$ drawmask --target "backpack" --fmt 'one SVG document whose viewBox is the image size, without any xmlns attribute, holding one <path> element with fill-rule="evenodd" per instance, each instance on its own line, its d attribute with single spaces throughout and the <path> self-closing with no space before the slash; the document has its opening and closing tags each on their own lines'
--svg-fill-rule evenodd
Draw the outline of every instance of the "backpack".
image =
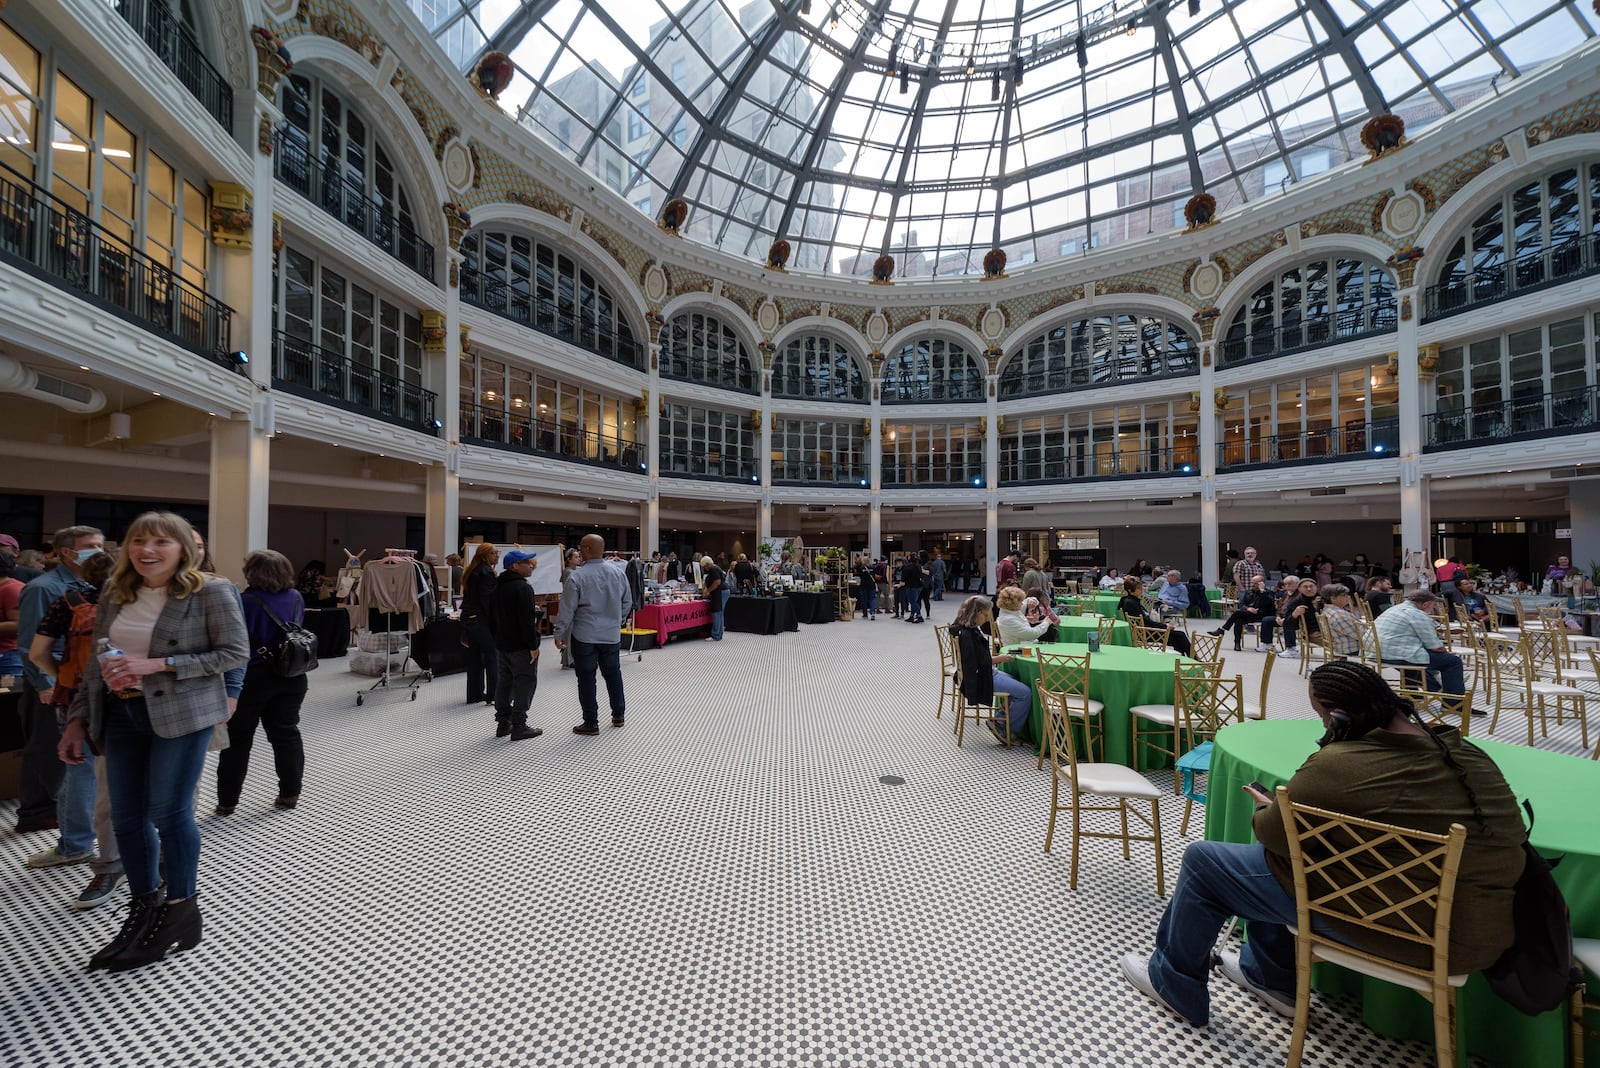
<svg viewBox="0 0 1600 1068">
<path fill-rule="evenodd" d="M 1508 1004 L 1527 1016 L 1537 1016 L 1565 1005 L 1582 981 L 1581 969 L 1574 961 L 1572 932 L 1567 904 L 1550 871 L 1563 859 L 1548 860 L 1524 840 L 1525 867 L 1514 887 L 1513 914 L 1514 937 L 1511 945 L 1483 974 L 1491 990 Z M 1524 800 L 1531 830 L 1533 812 L 1531 804 Z"/>
<path fill-rule="evenodd" d="M 251 591 L 246 591 L 283 633 L 277 645 L 260 647 L 257 651 L 270 670 L 280 677 L 288 678 L 299 677 L 318 666 L 318 640 L 315 633 L 298 624 L 286 622 L 273 613 L 263 600 Z"/>
<path fill-rule="evenodd" d="M 95 622 L 97 617 L 97 602 L 86 597 L 81 590 L 68 590 L 62 596 L 72 608 L 70 624 L 66 636 L 65 654 L 58 667 L 56 684 L 51 703 L 53 707 L 64 708 L 69 707 L 89 659 L 93 655 Z"/>
</svg>

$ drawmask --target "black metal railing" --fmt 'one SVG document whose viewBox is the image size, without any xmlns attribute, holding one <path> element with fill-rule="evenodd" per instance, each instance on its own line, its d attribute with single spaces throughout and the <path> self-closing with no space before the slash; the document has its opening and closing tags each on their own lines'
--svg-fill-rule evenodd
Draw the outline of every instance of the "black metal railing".
<svg viewBox="0 0 1600 1068">
<path fill-rule="evenodd" d="M 717 356 L 689 355 L 670 351 L 670 346 L 664 346 L 660 360 L 660 373 L 662 377 L 755 395 L 760 392 L 760 374 L 751 368 L 745 366 L 733 371 L 727 368 Z"/>
<path fill-rule="evenodd" d="M 485 276 L 478 268 L 462 265 L 459 290 L 463 302 L 504 317 L 539 332 L 636 369 L 643 369 L 645 348 L 611 315 L 603 315 L 595 308 L 582 308 L 576 315 L 561 311 L 554 298 L 540 297 L 507 285 L 504 281 Z"/>
<path fill-rule="evenodd" d="M 460 410 L 462 440 L 498 448 L 542 454 L 572 461 L 616 468 L 637 474 L 647 471 L 645 455 L 638 443 L 628 439 L 550 420 L 540 419 L 515 410 L 463 403 Z"/>
<path fill-rule="evenodd" d="M 1425 416 L 1423 451 L 1440 451 L 1483 445 L 1492 446 L 1515 440 L 1600 431 L 1600 387 L 1588 386 L 1573 390 L 1514 397 L 1508 400 L 1458 409 L 1437 411 Z"/>
<path fill-rule="evenodd" d="M 384 371 L 357 364 L 343 353 L 318 346 L 309 341 L 275 330 L 273 376 L 275 388 L 428 433 L 436 433 L 436 394 Z"/>
<path fill-rule="evenodd" d="M 1393 299 L 1386 299 L 1357 310 L 1303 317 L 1275 328 L 1255 330 L 1247 334 L 1226 337 L 1220 344 L 1220 357 L 1224 364 L 1235 365 L 1339 343 L 1359 337 L 1395 331 L 1398 320 L 1397 305 Z"/>
<path fill-rule="evenodd" d="M 896 465 L 890 457 L 885 457 L 882 474 L 882 487 L 957 486 L 981 487 L 984 483 L 983 463 L 980 459 L 969 463 L 931 460 Z"/>
<path fill-rule="evenodd" d="M 676 451 L 662 449 L 659 474 L 670 477 L 693 478 L 754 484 L 759 483 L 759 470 L 755 457 L 724 457 L 720 452 Z"/>
<path fill-rule="evenodd" d="M 1559 244 L 1518 257 L 1510 263 L 1475 269 L 1426 288 L 1424 295 L 1423 317 L 1425 321 L 1450 316 L 1477 306 L 1499 302 L 1519 293 L 1533 291 L 1600 272 L 1600 233 L 1571 238 Z"/>
<path fill-rule="evenodd" d="M 0 257 L 65 289 L 103 305 L 116 314 L 224 366 L 242 370 L 231 354 L 231 309 L 175 273 L 170 267 L 148 256 L 10 168 L 0 165 Z"/>
<path fill-rule="evenodd" d="M 430 282 L 434 281 L 434 248 L 399 218 L 396 204 L 376 202 L 365 194 L 362 187 L 328 166 L 311 152 L 299 132 L 288 133 L 280 129 L 275 137 L 274 171 L 278 180 Z"/>
<path fill-rule="evenodd" d="M 1218 468 L 1229 470 L 1286 464 L 1313 463 L 1398 456 L 1398 422 L 1395 418 L 1366 422 L 1354 422 L 1328 428 L 1267 436 L 1258 439 L 1220 442 L 1217 447 Z"/>
<path fill-rule="evenodd" d="M 1000 463 L 1001 484 L 1019 484 L 1106 479 L 1198 475 L 1200 467 L 1196 449 L 1190 446 L 1177 448 L 1151 448 L 1074 453 L 1068 456 L 1028 455 L 1017 457 L 1002 456 Z"/>
<path fill-rule="evenodd" d="M 179 81 L 213 118 L 231 134 L 233 130 L 233 90 L 221 72 L 207 60 L 189 27 L 183 23 L 164 0 L 117 0 L 116 9 L 118 14 L 177 77 Z"/>
<path fill-rule="evenodd" d="M 865 460 L 857 464 L 837 463 L 820 461 L 786 460 L 772 465 L 772 479 L 777 483 L 847 486 L 859 488 L 869 485 L 869 473 Z"/>
<path fill-rule="evenodd" d="M 914 376 L 900 376 L 893 372 L 886 374 L 881 385 L 881 400 L 884 404 L 952 403 L 984 400 L 985 394 L 985 378 L 981 372 L 974 370 L 968 373 L 930 379 Z"/>
</svg>

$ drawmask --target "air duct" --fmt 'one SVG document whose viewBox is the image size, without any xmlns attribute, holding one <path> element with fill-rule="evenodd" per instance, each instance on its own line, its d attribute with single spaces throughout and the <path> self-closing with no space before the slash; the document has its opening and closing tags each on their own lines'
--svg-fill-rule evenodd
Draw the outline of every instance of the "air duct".
<svg viewBox="0 0 1600 1068">
<path fill-rule="evenodd" d="M 105 407 L 106 399 L 102 391 L 51 375 L 23 363 L 8 355 L 0 354 L 0 391 L 29 397 L 80 414 L 94 414 Z"/>
</svg>

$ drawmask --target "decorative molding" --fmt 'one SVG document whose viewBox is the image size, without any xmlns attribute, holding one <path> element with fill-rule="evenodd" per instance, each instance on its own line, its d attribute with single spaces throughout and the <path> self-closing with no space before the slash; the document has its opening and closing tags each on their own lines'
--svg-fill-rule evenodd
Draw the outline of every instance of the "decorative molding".
<svg viewBox="0 0 1600 1068">
<path fill-rule="evenodd" d="M 212 242 L 220 248 L 247 250 L 252 247 L 253 214 L 249 190 L 242 185 L 228 182 L 211 182 L 210 186 L 212 197 L 212 206 L 209 213 L 210 235 Z"/>
<path fill-rule="evenodd" d="M 257 146 L 259 154 L 269 157 L 273 155 L 274 147 L 273 129 L 270 117 L 262 113 L 258 123 L 258 137 Z"/>
<path fill-rule="evenodd" d="M 445 353 L 447 334 L 445 313 L 432 310 L 423 310 L 421 314 L 421 335 L 423 352 L 427 354 L 438 355 Z"/>
<path fill-rule="evenodd" d="M 257 25 L 253 27 L 250 37 L 257 56 L 257 92 L 268 101 L 275 100 L 278 83 L 293 67 L 291 55 L 284 38 L 271 28 Z"/>
<path fill-rule="evenodd" d="M 541 211 L 567 221 L 571 221 L 573 214 L 572 206 L 562 200 L 550 190 L 539 187 L 532 191 L 520 188 L 514 188 L 504 191 L 502 195 L 507 202 Z"/>
</svg>

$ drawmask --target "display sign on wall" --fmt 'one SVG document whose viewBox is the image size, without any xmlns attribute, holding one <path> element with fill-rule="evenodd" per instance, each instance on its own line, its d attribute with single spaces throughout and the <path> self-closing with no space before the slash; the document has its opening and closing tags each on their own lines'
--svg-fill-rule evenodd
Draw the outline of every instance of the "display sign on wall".
<svg viewBox="0 0 1600 1068">
<path fill-rule="evenodd" d="M 1107 560 L 1107 551 L 1103 548 L 1082 548 L 1078 549 L 1049 549 L 1049 566 L 1055 570 L 1080 571 L 1095 567 L 1104 567 Z"/>
</svg>

